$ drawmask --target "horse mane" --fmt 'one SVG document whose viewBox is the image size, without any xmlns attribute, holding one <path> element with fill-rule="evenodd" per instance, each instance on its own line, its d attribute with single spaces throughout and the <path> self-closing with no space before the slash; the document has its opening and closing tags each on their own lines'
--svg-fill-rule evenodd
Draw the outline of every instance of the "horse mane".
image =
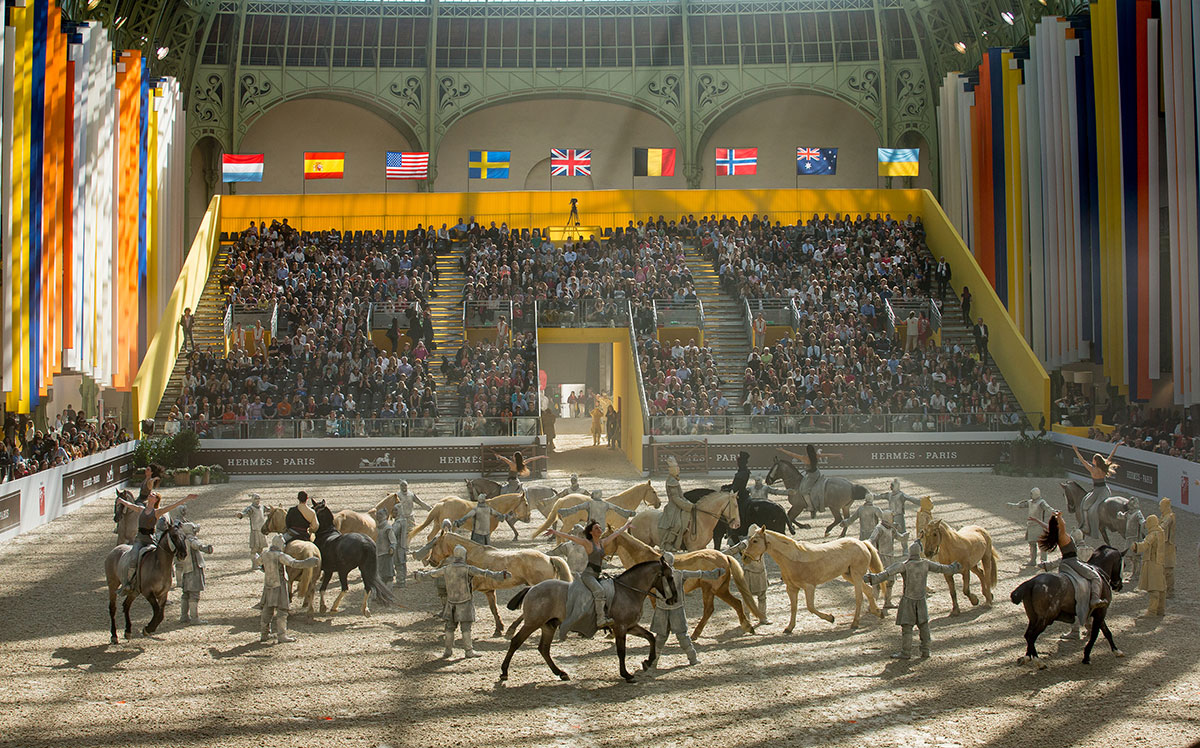
<svg viewBox="0 0 1200 748">
<path fill-rule="evenodd" d="M 657 565 L 662 563 L 661 558 L 638 563 L 621 573 L 617 578 L 620 579 L 635 572 L 651 565 Z"/>
</svg>

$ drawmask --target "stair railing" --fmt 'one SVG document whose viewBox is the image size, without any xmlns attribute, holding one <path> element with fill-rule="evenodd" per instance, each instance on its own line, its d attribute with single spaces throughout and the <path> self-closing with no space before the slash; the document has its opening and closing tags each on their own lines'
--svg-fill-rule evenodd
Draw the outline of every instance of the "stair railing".
<svg viewBox="0 0 1200 748">
<path fill-rule="evenodd" d="M 743 298 L 743 325 L 746 336 L 746 338 L 750 343 L 751 351 L 755 348 L 756 342 L 754 338 L 753 327 L 753 317 L 748 298 Z"/>
<path fill-rule="evenodd" d="M 884 300 L 885 312 L 885 320 L 889 336 L 894 336 L 896 331 L 897 325 L 896 313 L 889 300 Z"/>
<path fill-rule="evenodd" d="M 278 331 L 279 304 L 277 301 L 272 304 L 272 313 L 270 323 L 270 334 L 272 342 L 276 340 Z"/>
<path fill-rule="evenodd" d="M 229 349 L 229 338 L 232 331 L 233 303 L 227 303 L 223 320 L 223 347 L 227 356 Z"/>
<path fill-rule="evenodd" d="M 633 373 L 636 383 L 642 415 L 643 427 L 643 434 L 650 435 L 650 419 L 648 405 L 641 368 L 640 350 L 638 345 L 637 336 L 632 324 L 629 328 L 631 349 L 633 357 Z M 631 320 L 633 315 L 631 302 L 626 301 Z"/>
<path fill-rule="evenodd" d="M 931 332 L 935 334 L 941 330 L 942 322 L 942 311 L 936 300 L 931 297 L 929 300 L 929 318 L 931 326 Z"/>
</svg>

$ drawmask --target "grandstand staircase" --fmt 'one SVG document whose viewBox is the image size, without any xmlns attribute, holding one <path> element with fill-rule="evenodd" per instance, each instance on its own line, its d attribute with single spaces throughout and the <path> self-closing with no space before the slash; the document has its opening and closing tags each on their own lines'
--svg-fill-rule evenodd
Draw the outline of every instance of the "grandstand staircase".
<svg viewBox="0 0 1200 748">
<path fill-rule="evenodd" d="M 465 274 L 461 271 L 459 263 L 464 254 L 465 244 L 456 242 L 451 245 L 450 252 L 437 256 L 439 279 L 436 287 L 437 297 L 429 299 L 431 316 L 434 327 L 434 340 L 437 347 L 432 353 L 440 360 L 443 355 L 452 356 L 464 342 L 463 315 L 463 290 L 466 280 Z M 462 405 L 456 386 L 449 384 L 439 363 L 430 366 L 438 404 L 439 416 L 445 417 L 462 415 Z"/>
<path fill-rule="evenodd" d="M 193 336 L 197 349 L 224 349 L 224 320 L 226 299 L 220 288 L 220 275 L 227 262 L 233 246 L 232 242 L 222 242 L 210 271 L 197 308 L 193 310 L 195 321 Z M 168 382 L 154 418 L 158 424 L 165 421 L 182 390 L 182 380 L 188 364 L 187 356 L 179 356 Z"/>
<path fill-rule="evenodd" d="M 729 402 L 731 413 L 739 408 L 745 396 L 743 389 L 743 379 L 745 364 L 751 350 L 744 321 L 743 302 L 727 295 L 721 289 L 718 275 L 710 261 L 696 247 L 686 247 L 685 252 L 685 261 L 692 275 L 696 293 L 703 303 L 705 319 L 704 336 L 706 345 L 711 346 L 723 393 Z"/>
</svg>

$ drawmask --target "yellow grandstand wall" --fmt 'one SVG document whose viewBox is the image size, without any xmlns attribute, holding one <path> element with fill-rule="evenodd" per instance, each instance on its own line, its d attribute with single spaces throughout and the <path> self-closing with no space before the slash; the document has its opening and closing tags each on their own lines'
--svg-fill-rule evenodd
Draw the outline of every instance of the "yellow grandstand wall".
<svg viewBox="0 0 1200 748">
<path fill-rule="evenodd" d="M 959 293 L 965 284 L 972 293 L 972 318 L 982 317 L 989 328 L 989 351 L 1021 407 L 1034 426 L 1044 414 L 1050 422 L 1050 383 L 1048 375 L 1003 305 L 970 251 L 930 191 L 922 191 L 923 205 L 919 212 L 925 225 L 927 244 L 935 257 L 945 256 L 950 265 L 955 288 Z M 948 310 L 946 314 L 955 314 L 958 310 Z"/>
<path fill-rule="evenodd" d="M 287 218 L 299 230 L 396 230 L 413 228 L 417 223 L 438 227 L 475 216 L 483 224 L 506 222 L 512 227 L 538 227 L 561 226 L 569 210 L 570 197 L 578 197 L 582 223 L 612 227 L 661 215 L 670 220 L 685 215 L 762 215 L 786 223 L 824 213 L 890 213 L 899 219 L 922 211 L 922 190 L 850 190 L 773 189 L 753 190 L 722 189 L 718 190 L 640 190 L 542 191 L 318 195 L 233 195 L 223 198 L 221 231 L 240 232 L 251 221 Z"/>
<path fill-rule="evenodd" d="M 133 424 L 140 434 L 140 421 L 156 412 L 176 363 L 178 353 L 183 342 L 182 331 L 178 324 L 184 308 L 197 308 L 219 247 L 219 229 L 223 198 L 218 195 L 212 198 L 192 243 L 170 296 L 162 312 L 150 343 L 132 384 Z"/>
</svg>

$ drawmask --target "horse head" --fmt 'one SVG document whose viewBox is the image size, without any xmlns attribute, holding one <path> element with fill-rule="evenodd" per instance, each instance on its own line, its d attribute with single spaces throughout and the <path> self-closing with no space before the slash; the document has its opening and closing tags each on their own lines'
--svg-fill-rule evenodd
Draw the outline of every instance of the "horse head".
<svg viewBox="0 0 1200 748">
<path fill-rule="evenodd" d="M 656 509 L 661 507 L 661 501 L 659 496 L 649 480 L 644 484 L 643 494 L 641 500 L 641 501 L 651 507 Z"/>
<path fill-rule="evenodd" d="M 447 520 L 438 536 L 433 542 L 424 562 L 431 566 L 437 567 L 447 558 L 451 556 L 456 545 L 462 544 L 466 547 L 461 538 L 455 535 L 447 529 L 446 525 L 449 521 Z"/>
<path fill-rule="evenodd" d="M 740 512 L 738 499 L 738 495 L 733 492 L 719 492 L 725 494 L 727 498 L 719 514 L 721 519 L 725 521 L 731 529 L 738 529 L 740 526 Z"/>
<path fill-rule="evenodd" d="M 1080 501 L 1086 493 L 1085 489 L 1073 480 L 1068 480 L 1060 483 L 1060 487 L 1063 489 L 1067 502 L 1069 512 L 1076 512 Z"/>
<path fill-rule="evenodd" d="M 676 586 L 674 581 L 674 577 L 669 566 L 661 557 L 658 561 L 658 574 L 655 579 L 653 585 L 653 589 L 656 589 L 668 605 L 672 605 L 678 602 L 680 592 Z"/>
<path fill-rule="evenodd" d="M 334 519 L 333 514 L 324 500 L 313 500 L 311 506 L 314 511 L 318 521 L 318 533 L 325 533 L 334 528 Z"/>
<path fill-rule="evenodd" d="M 755 533 L 747 537 L 747 546 L 743 553 L 743 557 L 747 559 L 756 561 L 760 559 L 767 549 L 767 539 L 765 533 L 765 527 L 760 527 Z"/>
<path fill-rule="evenodd" d="M 781 472 L 780 465 L 781 461 L 779 457 L 775 456 L 771 467 L 768 471 L 765 477 L 765 482 L 767 485 L 771 485 L 782 477 L 779 473 Z"/>
<path fill-rule="evenodd" d="M 946 525 L 943 519 L 933 520 L 927 524 L 922 533 L 921 542 L 926 558 L 934 558 L 939 550 L 942 531 Z"/>
<path fill-rule="evenodd" d="M 526 491 L 522 490 L 518 501 L 513 510 L 518 520 L 524 522 L 529 522 L 531 518 L 531 512 L 530 505 L 528 501 Z"/>
<path fill-rule="evenodd" d="M 175 521 L 168 526 L 163 534 L 169 543 L 170 549 L 177 559 L 182 560 L 186 558 L 187 554 L 187 545 L 182 531 L 181 522 Z"/>
</svg>

